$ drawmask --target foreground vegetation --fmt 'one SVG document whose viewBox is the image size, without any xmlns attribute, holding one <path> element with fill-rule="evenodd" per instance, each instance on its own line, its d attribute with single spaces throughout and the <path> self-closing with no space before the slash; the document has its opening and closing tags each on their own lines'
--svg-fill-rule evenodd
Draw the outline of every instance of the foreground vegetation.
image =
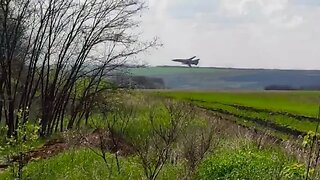
<svg viewBox="0 0 320 180">
<path fill-rule="evenodd" d="M 181 99 L 197 100 L 202 101 L 214 103 L 231 104 L 241 105 L 243 106 L 272 111 L 276 112 L 291 113 L 305 116 L 316 117 L 318 113 L 318 109 L 320 97 L 320 92 L 316 91 L 262 91 L 254 92 L 256 91 L 248 92 L 242 91 L 228 92 L 208 92 L 186 91 L 164 91 L 158 93 L 161 95 L 169 96 Z"/>
<path fill-rule="evenodd" d="M 269 177 L 285 179 L 303 179 L 305 170 L 304 166 L 285 156 L 284 152 L 274 152 L 274 149 L 259 149 L 253 144 L 248 145 L 242 144 L 242 147 L 233 147 L 230 149 L 223 147 L 219 148 L 217 152 L 212 155 L 208 155 L 203 162 L 201 162 L 195 173 L 192 177 L 186 177 L 185 164 L 177 164 L 167 163 L 159 175 L 157 179 L 179 179 L 183 178 L 194 179 L 255 179 L 271 179 Z M 52 158 L 39 160 L 30 163 L 25 167 L 24 174 L 25 179 L 74 179 L 141 179 L 145 177 L 143 168 L 138 157 L 134 156 L 130 157 L 120 157 L 121 173 L 117 172 L 115 156 L 111 154 L 107 154 L 107 160 L 112 163 L 112 172 L 108 171 L 105 162 L 90 149 L 79 149 L 67 151 Z M 0 175 L 0 179 L 11 179 L 10 170 Z"/>
<path fill-rule="evenodd" d="M 24 174 L 25 179 L 46 179 L 50 180 L 63 179 L 71 179 L 75 180 L 80 179 L 85 179 L 89 180 L 94 179 L 140 179 L 144 176 L 143 169 L 137 157 L 125 157 L 120 158 L 121 168 L 121 172 L 119 173 L 117 172 L 116 163 L 114 160 L 114 155 L 107 153 L 107 161 L 110 161 L 112 166 L 112 171 L 117 173 L 110 173 L 104 161 L 91 150 L 88 148 L 83 149 L 70 150 L 49 159 L 44 159 L 32 162 L 26 166 Z M 160 175 L 160 179 L 175 179 L 178 177 L 177 175 L 180 171 L 179 167 L 167 165 L 163 171 Z M 0 175 L 0 179 L 11 179 L 10 170 L 5 173 Z"/>
<path fill-rule="evenodd" d="M 263 179 L 278 178 L 285 179 L 317 177 L 317 166 L 320 152 L 317 140 L 318 134 L 308 134 L 305 145 L 312 150 L 316 148 L 314 161 L 308 156 L 308 162 L 300 161 L 294 156 L 289 155 L 277 145 L 267 140 L 269 136 L 246 129 L 209 112 L 197 109 L 194 105 L 200 105 L 206 108 L 238 117 L 245 124 L 259 122 L 260 126 L 267 125 L 273 128 L 296 135 L 300 135 L 313 127 L 315 119 L 311 111 L 306 111 L 314 105 L 308 104 L 301 109 L 288 102 L 273 107 L 265 98 L 265 105 L 273 109 L 265 109 L 253 98 L 246 97 L 238 98 L 237 105 L 229 103 L 237 97 L 230 97 L 220 102 L 208 101 L 209 95 L 200 95 L 203 99 L 186 99 L 186 102 L 133 93 L 128 89 L 118 89 L 118 87 L 131 87 L 131 82 L 122 82 L 125 77 L 122 72 L 128 59 L 132 59 L 137 55 L 159 45 L 156 38 L 150 41 L 141 41 L 137 28 L 139 24 L 138 18 L 145 7 L 145 2 L 138 0 L 86 0 L 82 1 L 72 0 L 10 0 L 0 2 L 0 102 L 0 179 L 184 179 L 209 179 L 213 177 L 219 179 L 249 179 L 253 177 Z M 226 98 L 227 94 L 217 94 L 214 98 Z M 275 120 L 270 121 L 265 117 L 271 113 Z M 291 108 L 273 111 L 283 105 Z M 301 118 L 308 119 L 309 123 L 300 123 Z M 304 110 L 309 117 L 304 118 Z"/>
<path fill-rule="evenodd" d="M 250 179 L 254 178 L 265 179 L 301 179 L 305 177 L 306 173 L 304 162 L 299 161 L 293 156 L 288 154 L 276 144 L 268 140 L 268 136 L 251 132 L 231 122 L 216 117 L 205 111 L 196 109 L 189 104 L 150 96 L 117 94 L 114 98 L 109 99 L 95 110 L 95 115 L 90 118 L 87 124 L 82 124 L 79 129 L 67 132 L 59 135 L 59 142 L 80 142 L 75 144 L 69 143 L 69 147 L 57 155 L 35 158 L 27 163 L 23 163 L 21 179 L 145 179 Z M 0 174 L 0 179 L 12 179 L 18 171 L 18 164 L 14 164 Z M 310 173 L 315 172 L 312 167 Z M 109 101 L 113 106 L 108 105 Z"/>
<path fill-rule="evenodd" d="M 242 125 L 264 129 L 273 131 L 278 137 L 286 138 L 286 135 L 303 136 L 312 131 L 316 131 L 318 121 L 317 117 L 318 109 L 319 92 L 159 92 L 159 95 L 187 101 L 192 103 L 198 106 L 209 110 L 236 117 L 236 122 Z"/>
</svg>

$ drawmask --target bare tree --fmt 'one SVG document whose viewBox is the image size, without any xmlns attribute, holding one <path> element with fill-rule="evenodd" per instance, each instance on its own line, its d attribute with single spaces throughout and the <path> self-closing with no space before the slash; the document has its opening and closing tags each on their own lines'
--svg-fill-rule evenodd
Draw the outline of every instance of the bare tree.
<svg viewBox="0 0 320 180">
<path fill-rule="evenodd" d="M 192 114 L 193 109 L 189 105 L 183 104 L 179 104 L 173 101 L 168 100 L 165 104 L 165 109 L 161 109 L 158 104 L 157 107 L 150 110 L 149 119 L 151 126 L 150 134 L 148 136 L 138 140 L 134 145 L 143 166 L 145 175 L 149 179 L 153 180 L 157 178 L 163 167 L 168 160 L 174 148 L 174 144 L 176 144 L 179 137 L 192 118 Z"/>
<path fill-rule="evenodd" d="M 93 121 L 91 122 L 95 129 L 96 129 L 93 134 L 98 138 L 99 142 L 91 142 L 84 136 L 80 134 L 83 140 L 85 140 L 88 148 L 92 150 L 95 154 L 102 158 L 106 165 L 109 171 L 109 176 L 113 175 L 113 165 L 115 160 L 118 175 L 122 173 L 121 172 L 120 155 L 126 155 L 126 153 L 131 153 L 130 149 L 126 149 L 130 146 L 130 143 L 125 142 L 129 125 L 135 117 L 135 113 L 136 109 L 134 105 L 123 101 L 122 97 L 118 97 L 117 91 L 112 93 L 112 95 L 108 94 L 103 94 L 104 96 L 100 97 L 98 104 L 94 108 L 96 115 L 99 115 L 98 122 Z M 108 153 L 113 153 L 115 158 L 107 158 Z M 114 105 L 109 105 L 112 103 Z"/>
<path fill-rule="evenodd" d="M 127 136 L 128 127 L 129 125 L 135 117 L 136 112 L 136 109 L 133 104 L 123 102 L 123 101 L 120 102 L 112 101 L 112 103 L 117 103 L 117 105 L 114 105 L 112 109 L 109 108 L 111 107 L 109 103 L 103 103 L 102 106 L 100 104 L 100 114 L 102 114 L 103 118 L 103 122 L 107 123 L 106 124 L 105 130 L 109 133 L 109 137 L 111 141 L 111 147 L 109 147 L 110 151 L 114 152 L 117 168 L 118 173 L 121 174 L 121 170 L 119 158 L 121 141 L 124 141 L 126 136 Z"/>
<path fill-rule="evenodd" d="M 71 113 L 72 118 L 68 124 L 68 128 L 72 128 L 83 116 L 87 116 L 91 113 L 80 111 L 90 107 L 95 94 L 107 88 L 103 86 L 104 79 L 113 70 L 130 58 L 156 45 L 156 40 L 149 42 L 141 42 L 133 29 L 138 26 L 139 22 L 135 20 L 145 6 L 140 0 L 48 0 L 0 0 L 1 15 L 0 50 L 1 61 L 0 94 L 1 100 L 0 107 L 5 117 L 9 136 L 13 134 L 18 121 L 15 110 L 28 108 L 32 111 L 38 105 L 41 111 L 38 115 L 41 119 L 41 135 L 46 135 L 58 130 L 63 131 L 66 113 Z M 18 58 L 21 63 L 17 71 L 13 71 L 14 65 Z M 84 82 L 81 92 L 77 91 L 77 87 L 79 80 Z M 68 111 L 72 104 L 76 110 L 72 112 Z M 24 114 L 22 120 L 27 121 L 28 114 Z"/>
<path fill-rule="evenodd" d="M 183 136 L 182 145 L 182 155 L 186 160 L 187 162 L 188 172 L 185 177 L 185 179 L 187 179 L 191 177 L 199 163 L 203 160 L 207 152 L 211 150 L 212 147 L 216 145 L 218 141 L 214 139 L 214 136 L 216 132 L 212 122 L 208 122 L 207 124 L 204 124 L 200 126 L 198 125 L 193 124 L 189 126 L 187 130 Z"/>
</svg>

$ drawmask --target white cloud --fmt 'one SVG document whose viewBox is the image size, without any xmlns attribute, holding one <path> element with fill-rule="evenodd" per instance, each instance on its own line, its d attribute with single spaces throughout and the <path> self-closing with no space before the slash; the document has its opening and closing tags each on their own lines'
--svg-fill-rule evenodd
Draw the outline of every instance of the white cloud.
<svg viewBox="0 0 320 180">
<path fill-rule="evenodd" d="M 260 23 L 263 22 L 271 23 L 271 25 L 281 26 L 288 28 L 293 28 L 302 24 L 303 22 L 303 17 L 295 14 L 292 14 L 291 9 L 292 4 L 287 0 L 220 0 L 220 15 L 225 16 L 231 18 L 240 19 L 245 22 L 253 22 L 255 21 Z"/>
<path fill-rule="evenodd" d="M 274 15 L 272 14 L 276 13 L 280 11 L 283 11 L 287 9 L 289 5 L 289 1 L 287 0 L 256 0 L 258 1 L 262 11 L 267 15 Z"/>
<path fill-rule="evenodd" d="M 156 0 L 150 0 L 148 1 L 147 2 L 148 7 L 150 10 L 146 13 L 149 14 L 145 17 L 151 17 L 156 21 L 163 20 L 165 17 L 166 13 L 165 13 L 169 5 L 170 1 L 171 0 L 160 0 L 162 1 Z"/>
<path fill-rule="evenodd" d="M 149 63 L 154 65 L 173 64 L 169 59 L 179 57 L 186 57 L 194 55 L 198 55 L 201 59 L 201 66 L 219 66 L 273 68 L 289 68 L 320 69 L 320 52 L 318 48 L 320 44 L 320 27 L 318 20 L 320 17 L 320 6 L 316 6 L 314 0 L 305 0 L 303 4 L 297 0 L 183 0 L 150 0 L 150 9 L 145 16 L 142 28 L 147 36 L 159 36 L 165 46 L 151 55 L 143 58 Z"/>
<path fill-rule="evenodd" d="M 295 28 L 303 24 L 304 18 L 300 16 L 296 16 L 290 17 L 286 15 L 284 15 L 282 16 L 276 17 L 270 20 L 270 24 L 271 23 L 277 26 L 282 27 L 291 28 Z"/>
<path fill-rule="evenodd" d="M 242 16 L 249 15 L 253 13 L 258 12 L 269 16 L 276 12 L 281 11 L 287 8 L 288 4 L 288 0 L 221 0 L 220 3 L 220 10 L 224 13 L 228 15 L 238 16 Z"/>
<path fill-rule="evenodd" d="M 221 0 L 220 9 L 222 13 L 223 14 L 229 16 L 243 16 L 248 14 L 248 9 L 247 7 L 248 3 L 252 2 L 252 0 Z"/>
</svg>

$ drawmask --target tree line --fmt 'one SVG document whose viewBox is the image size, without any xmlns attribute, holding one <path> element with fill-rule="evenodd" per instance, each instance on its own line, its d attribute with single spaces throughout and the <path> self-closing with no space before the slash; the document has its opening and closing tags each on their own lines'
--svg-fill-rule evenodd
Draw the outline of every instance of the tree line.
<svg viewBox="0 0 320 180">
<path fill-rule="evenodd" d="M 8 127 L 7 136 L 13 136 L 19 123 L 24 123 L 32 119 L 39 119 L 40 135 L 45 136 L 57 131 L 62 131 L 66 128 L 72 128 L 90 115 L 90 109 L 101 92 L 109 89 L 108 82 L 105 78 L 112 71 L 132 57 L 158 44 L 156 40 L 146 42 L 140 41 L 139 36 L 134 29 L 140 25 L 137 19 L 146 5 L 139 0 L 9 0 L 0 0 L 0 120 Z M 17 113 L 19 109 L 22 113 L 18 118 Z"/>
</svg>

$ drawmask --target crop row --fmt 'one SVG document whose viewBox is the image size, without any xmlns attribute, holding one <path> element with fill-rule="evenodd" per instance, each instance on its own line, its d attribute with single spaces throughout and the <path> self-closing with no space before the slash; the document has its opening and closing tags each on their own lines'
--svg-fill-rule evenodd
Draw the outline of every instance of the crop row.
<svg viewBox="0 0 320 180">
<path fill-rule="evenodd" d="M 319 119 L 313 117 L 309 117 L 297 114 L 290 113 L 281 111 L 272 111 L 268 109 L 261 109 L 253 107 L 245 106 L 237 104 L 230 104 L 222 102 L 206 101 L 202 99 L 190 98 L 184 98 L 178 97 L 178 99 L 188 101 L 199 107 L 212 111 L 231 116 L 235 117 L 239 122 L 239 124 L 245 124 L 242 122 L 249 122 L 250 126 L 260 126 L 277 131 L 290 135 L 297 136 L 304 135 L 310 131 L 315 131 Z M 170 96 L 171 98 L 175 98 L 174 96 Z"/>
</svg>

